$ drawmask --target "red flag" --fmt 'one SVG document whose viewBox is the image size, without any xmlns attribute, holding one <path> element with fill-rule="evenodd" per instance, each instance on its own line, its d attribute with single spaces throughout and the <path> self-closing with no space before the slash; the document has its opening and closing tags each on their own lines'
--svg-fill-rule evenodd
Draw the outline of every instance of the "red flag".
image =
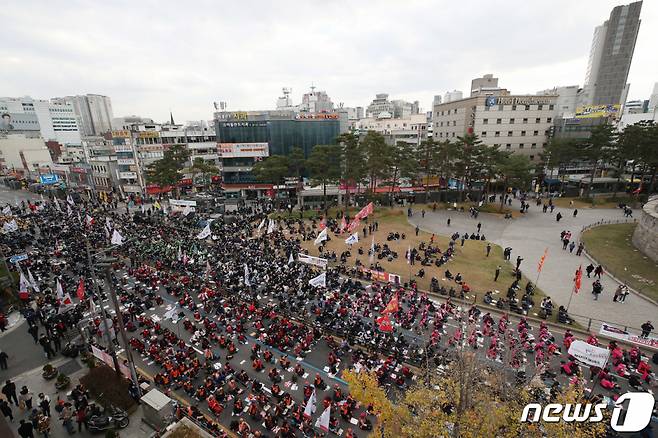
<svg viewBox="0 0 658 438">
<path fill-rule="evenodd" d="M 399 308 L 398 298 L 397 294 L 393 297 L 392 297 L 385 309 L 381 312 L 382 314 L 398 312 Z"/>
<path fill-rule="evenodd" d="M 77 296 L 80 301 L 83 301 L 85 297 L 85 292 L 84 279 L 81 277 L 79 281 L 79 284 L 77 290 Z"/>
<path fill-rule="evenodd" d="M 578 293 L 581 287 L 582 277 L 582 265 L 580 265 L 578 269 L 577 269 L 575 273 L 574 284 L 574 289 L 575 293 Z"/>
<path fill-rule="evenodd" d="M 360 220 L 359 218 L 355 218 L 348 226 L 348 230 L 349 232 L 353 232 L 360 224 Z"/>
<path fill-rule="evenodd" d="M 640 183 L 637 189 L 632 192 L 634 194 L 639 194 L 642 190 L 642 183 Z"/>
<path fill-rule="evenodd" d="M 365 218 L 370 214 L 372 214 L 374 210 L 374 206 L 372 202 L 368 204 L 356 214 L 355 219 L 361 219 Z"/>
<path fill-rule="evenodd" d="M 85 218 L 87 227 L 91 227 L 94 223 L 94 219 L 89 215 L 88 216 L 87 214 Z"/>
<path fill-rule="evenodd" d="M 324 217 L 319 224 L 319 225 L 320 230 L 324 230 L 322 229 L 326 228 L 326 220 Z"/>
<path fill-rule="evenodd" d="M 548 252 L 548 248 L 546 248 L 544 252 L 544 253 L 540 259 L 538 266 L 538 272 L 541 272 Z"/>
<path fill-rule="evenodd" d="M 378 324 L 380 330 L 386 332 L 391 332 L 393 331 L 393 327 L 390 319 L 387 314 L 382 316 L 376 319 L 376 321 Z"/>
</svg>

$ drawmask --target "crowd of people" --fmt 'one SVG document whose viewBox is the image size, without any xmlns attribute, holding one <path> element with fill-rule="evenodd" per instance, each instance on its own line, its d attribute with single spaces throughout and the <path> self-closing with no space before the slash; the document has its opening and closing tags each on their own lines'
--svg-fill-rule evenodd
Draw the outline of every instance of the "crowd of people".
<svg viewBox="0 0 658 438">
<path fill-rule="evenodd" d="M 102 269 L 88 264 L 101 251 L 113 256 L 111 280 L 123 309 L 121 316 L 130 335 L 130 347 L 155 370 L 152 382 L 168 394 L 175 392 L 189 400 L 189 406 L 179 406 L 177 413 L 204 423 L 215 435 L 224 436 L 224 427 L 242 436 L 320 436 L 326 432 L 315 411 L 316 399 L 319 413 L 329 410 L 327 429 L 350 437 L 365 436 L 376 421 L 375 408 L 357 403 L 339 376 L 344 368 L 375 371 L 380 385 L 402 392 L 417 379 L 414 370 L 428 366 L 440 371 L 460 348 L 479 350 L 486 366 L 511 368 L 520 381 L 554 389 L 596 380 L 596 392 L 613 397 L 620 393 L 620 379 L 636 390 L 647 390 L 655 385 L 653 369 L 637 347 L 626 350 L 613 341 L 608 344 L 613 359 L 606 369 L 591 368 L 588 375 L 566 352 L 574 337 L 568 329 L 560 340 L 545 323 L 532 323 L 523 317 L 514 323 L 506 313 L 499 318 L 474 306 L 461 306 L 454 301 L 469 291 L 467 282 L 447 269 L 445 274 L 458 288 L 448 290 L 433 280 L 432 292 L 445 296 L 441 303 L 418 289 L 415 284 L 382 284 L 356 278 L 357 267 L 346 264 L 351 253 L 325 255 L 339 266 L 328 268 L 323 285 L 311 285 L 320 272 L 315 266 L 296 261 L 305 251 L 301 243 L 317 238 L 321 223 L 289 218 L 273 222 L 264 206 L 247 207 L 215 219 L 195 214 L 173 214 L 154 208 L 132 214 L 107 204 L 95 205 L 48 201 L 9 208 L 26 222 L 26 228 L 1 237 L 11 254 L 28 253 L 29 259 L 18 264 L 29 291 L 23 300 L 23 311 L 35 342 L 41 345 L 47 358 L 62 352 L 68 329 L 83 326 L 90 342 L 104 349 L 98 304 L 107 299 L 101 281 L 94 281 L 92 271 L 102 279 Z M 431 239 L 404 255 L 412 264 L 448 266 L 458 241 L 472 237 L 455 232 L 448 248 L 439 248 Z M 508 290 L 508 300 L 530 306 L 533 284 L 522 287 L 517 277 Z M 378 244 L 367 257 L 399 257 L 385 244 Z M 83 289 L 85 294 L 69 306 L 61 292 Z M 341 218 L 324 218 L 323 225 L 336 233 Z M 363 236 L 378 230 L 377 221 L 366 220 Z M 111 244 L 115 231 L 121 236 L 120 243 Z M 155 308 L 167 309 L 164 315 L 153 315 Z M 212 231 L 203 238 L 198 238 L 206 226 Z M 601 345 L 594 334 L 586 342 Z M 389 326 L 382 323 L 383 316 L 395 322 Z"/>
</svg>

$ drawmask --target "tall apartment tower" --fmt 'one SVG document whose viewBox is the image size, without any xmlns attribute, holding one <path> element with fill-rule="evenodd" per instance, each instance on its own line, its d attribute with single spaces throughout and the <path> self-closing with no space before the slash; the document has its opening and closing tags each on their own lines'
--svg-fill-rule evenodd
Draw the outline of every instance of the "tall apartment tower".
<svg viewBox="0 0 658 438">
<path fill-rule="evenodd" d="M 74 107 L 79 126 L 82 134 L 86 136 L 99 136 L 112 130 L 113 109 L 110 97 L 96 94 L 87 94 L 85 95 L 66 96 L 56 100 L 70 103 Z"/>
<path fill-rule="evenodd" d="M 640 13 L 642 5 L 642 0 L 630 4 L 613 8 L 609 18 L 602 25 L 595 27 L 583 91 L 579 102 L 584 105 L 612 105 L 624 102 L 628 91 L 627 80 L 640 24 Z"/>
</svg>

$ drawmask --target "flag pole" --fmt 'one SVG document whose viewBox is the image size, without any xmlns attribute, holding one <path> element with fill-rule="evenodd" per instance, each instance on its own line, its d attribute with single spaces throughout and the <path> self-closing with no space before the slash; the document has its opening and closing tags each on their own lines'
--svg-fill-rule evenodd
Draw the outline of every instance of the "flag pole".
<svg viewBox="0 0 658 438">
<path fill-rule="evenodd" d="M 569 308 L 574 294 L 575 288 L 575 284 L 572 289 L 568 303 L 566 309 L 567 314 L 569 310 Z"/>
</svg>

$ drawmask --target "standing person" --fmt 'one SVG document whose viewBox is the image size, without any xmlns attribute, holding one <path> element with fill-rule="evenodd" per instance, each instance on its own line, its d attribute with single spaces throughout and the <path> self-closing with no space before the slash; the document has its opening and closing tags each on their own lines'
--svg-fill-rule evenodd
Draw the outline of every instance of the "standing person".
<svg viewBox="0 0 658 438">
<path fill-rule="evenodd" d="M 447 226 L 450 227 L 451 222 L 451 218 L 448 218 L 447 221 Z"/>
<path fill-rule="evenodd" d="M 70 436 L 75 433 L 72 420 L 73 416 L 73 412 L 71 408 L 71 403 L 65 403 L 60 416 L 63 425 L 67 431 Z"/>
<path fill-rule="evenodd" d="M 26 422 L 25 420 L 21 419 L 20 421 L 20 425 L 17 431 L 21 438 L 34 438 L 33 427 L 32 423 L 30 422 Z"/>
<path fill-rule="evenodd" d="M 572 241 L 569 245 L 569 249 L 570 253 L 573 253 L 574 250 L 576 245 L 574 241 Z"/>
<path fill-rule="evenodd" d="M 83 424 L 88 431 L 88 423 L 87 406 L 85 405 L 81 405 L 79 409 L 77 410 L 76 415 L 76 421 L 78 424 L 78 432 L 82 431 Z"/>
<path fill-rule="evenodd" d="M 415 228 L 415 235 L 418 236 L 419 234 L 419 228 L 418 224 Z"/>
<path fill-rule="evenodd" d="M 7 353 L 3 350 L 1 351 L 0 352 L 0 370 L 6 370 L 8 369 L 8 365 L 7 363 L 8 357 Z"/>
<path fill-rule="evenodd" d="M 482 224 L 479 222 L 478 221 L 477 228 L 477 232 L 480 233 Z"/>
<path fill-rule="evenodd" d="M 562 215 L 559 211 L 556 216 L 556 221 L 559 222 L 561 220 L 562 216 Z"/>
<path fill-rule="evenodd" d="M 586 273 L 588 278 L 591 278 L 591 274 L 594 270 L 595 269 L 593 265 L 594 264 L 589 264 L 586 268 Z"/>
<path fill-rule="evenodd" d="M 625 283 L 623 289 L 622 294 L 620 300 L 620 302 L 624 303 L 626 298 L 629 293 L 629 289 L 627 285 Z"/>
<path fill-rule="evenodd" d="M 594 296 L 594 300 L 598 300 L 598 297 L 601 293 L 603 289 L 603 287 L 599 280 L 598 279 L 593 283 L 592 288 L 592 293 Z"/>
<path fill-rule="evenodd" d="M 38 405 L 41 409 L 43 414 L 49 417 L 51 416 L 50 399 L 49 396 L 45 395 L 43 394 L 45 393 L 39 393 L 38 396 L 39 401 Z"/>
<path fill-rule="evenodd" d="M 654 328 L 650 321 L 648 321 L 641 326 L 642 332 L 641 337 L 646 339 Z"/>
<path fill-rule="evenodd" d="M 620 284 L 616 289 L 613 298 L 613 302 L 617 302 L 621 300 L 621 296 L 623 295 L 623 290 L 624 286 Z"/>
<path fill-rule="evenodd" d="M 600 279 L 603 273 L 603 270 L 602 265 L 599 264 L 595 269 L 594 272 L 595 276 L 596 276 Z"/>
<path fill-rule="evenodd" d="M 426 217 L 425 216 L 425 212 L 426 213 L 424 209 L 422 209 L 421 214 L 422 218 Z"/>
<path fill-rule="evenodd" d="M 33 394 L 28 390 L 27 386 L 23 386 L 20 392 L 18 397 L 19 399 L 19 406 L 22 402 L 27 410 L 31 410 L 32 408 L 32 404 Z"/>
<path fill-rule="evenodd" d="M 577 256 L 581 256 L 584 249 L 584 243 L 582 242 L 581 241 L 578 245 L 578 250 L 577 248 L 576 254 Z"/>
<path fill-rule="evenodd" d="M 15 384 L 10 380 L 6 380 L 6 382 L 2 389 L 2 392 L 10 403 L 13 401 L 17 407 L 19 405 L 18 398 L 17 400 L 16 388 Z"/>
<path fill-rule="evenodd" d="M 10 422 L 13 422 L 13 413 L 10 405 L 4 400 L 0 400 L 0 410 L 7 419 L 8 417 Z"/>
<path fill-rule="evenodd" d="M 486 250 L 486 256 L 489 257 L 491 251 L 491 247 L 492 248 L 490 243 L 487 243 Z"/>
<path fill-rule="evenodd" d="M 501 267 L 499 264 L 496 268 L 495 272 L 494 281 L 496 282 L 500 274 L 501 268 Z"/>
<path fill-rule="evenodd" d="M 516 263 L 516 270 L 518 271 L 520 267 L 521 262 L 524 260 L 521 256 L 517 256 Z"/>
<path fill-rule="evenodd" d="M 51 342 L 50 340 L 46 334 L 42 334 L 40 338 L 39 339 L 39 343 L 42 347 L 48 359 L 51 359 L 55 354 L 55 353 L 52 348 Z"/>
<path fill-rule="evenodd" d="M 576 208 L 573 213 L 573 217 L 575 218 L 577 216 L 578 212 L 578 211 Z"/>
<path fill-rule="evenodd" d="M 33 337 L 35 345 L 36 344 L 37 344 L 39 339 L 38 336 L 39 327 L 35 324 L 30 324 L 29 328 L 28 329 L 28 333 Z"/>
</svg>

